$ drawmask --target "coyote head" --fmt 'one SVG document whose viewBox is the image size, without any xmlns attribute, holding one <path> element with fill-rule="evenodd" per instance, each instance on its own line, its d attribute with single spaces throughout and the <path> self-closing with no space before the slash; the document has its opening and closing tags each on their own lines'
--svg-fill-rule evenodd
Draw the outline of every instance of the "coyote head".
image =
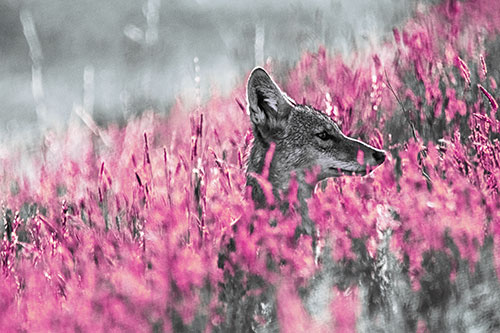
<svg viewBox="0 0 500 333">
<path fill-rule="evenodd" d="M 367 144 L 344 135 L 336 123 L 327 115 L 309 106 L 297 104 L 284 93 L 280 89 L 264 69 L 257 67 L 251 72 L 247 85 L 247 97 L 248 111 L 252 125 L 254 140 L 248 162 L 248 183 L 254 187 L 252 194 L 256 202 L 263 202 L 255 188 L 256 182 L 251 178 L 252 173 L 262 174 L 266 153 L 273 142 L 275 149 L 269 169 L 269 181 L 273 186 L 275 194 L 288 189 L 291 174 L 296 175 L 299 185 L 299 190 L 306 188 L 312 189 L 317 181 L 330 177 L 335 177 L 343 175 L 365 175 L 385 161 L 385 152 Z M 313 170 L 316 174 L 316 182 L 305 182 L 305 175 Z"/>
</svg>

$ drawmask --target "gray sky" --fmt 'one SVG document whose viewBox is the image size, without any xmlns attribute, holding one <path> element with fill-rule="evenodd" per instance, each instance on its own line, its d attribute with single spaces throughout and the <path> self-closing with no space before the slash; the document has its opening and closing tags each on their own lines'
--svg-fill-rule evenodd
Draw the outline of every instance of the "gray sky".
<svg viewBox="0 0 500 333">
<path fill-rule="evenodd" d="M 390 38 L 392 26 L 399 25 L 409 16 L 415 4 L 415 0 L 300 0 L 286 1 L 176 0 L 52 0 L 36 1 L 0 0 L 0 137 L 15 138 L 42 128 L 63 126 L 71 116 L 75 107 L 83 106 L 98 121 L 125 119 L 150 105 L 165 113 L 178 95 L 190 103 L 195 103 L 196 88 L 200 90 L 202 100 L 209 96 L 211 87 L 216 87 L 224 93 L 243 80 L 245 74 L 257 64 L 270 57 L 286 67 L 291 67 L 305 50 L 316 50 L 321 43 L 332 51 L 347 54 L 354 48 L 362 49 L 375 45 L 384 38 Z"/>
</svg>

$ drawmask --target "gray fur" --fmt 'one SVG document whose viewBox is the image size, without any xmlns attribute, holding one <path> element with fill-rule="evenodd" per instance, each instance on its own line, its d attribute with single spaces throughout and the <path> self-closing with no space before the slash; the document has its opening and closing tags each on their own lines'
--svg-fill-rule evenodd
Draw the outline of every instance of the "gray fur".
<svg viewBox="0 0 500 333">
<path fill-rule="evenodd" d="M 252 125 L 254 140 L 248 161 L 247 176 L 247 184 L 252 187 L 252 196 L 256 206 L 261 208 L 267 206 L 262 190 L 251 173 L 259 174 L 263 172 L 265 157 L 271 143 L 275 143 L 275 151 L 270 165 L 268 180 L 272 185 L 276 201 L 280 202 L 280 193 L 288 190 L 291 174 L 295 174 L 299 185 L 298 196 L 304 218 L 307 212 L 305 201 L 311 194 L 317 182 L 330 177 L 335 177 L 346 174 L 363 175 L 372 170 L 383 162 L 385 158 L 385 152 L 367 144 L 344 135 L 332 119 L 325 114 L 309 106 L 303 105 L 296 105 L 289 97 L 285 95 L 264 69 L 257 67 L 251 72 L 247 85 L 247 93 L 248 111 Z M 319 171 L 316 178 L 313 182 L 306 182 L 306 174 L 316 169 Z M 362 151 L 364 156 L 364 163 L 360 164 L 357 159 L 358 151 Z M 327 141 L 320 138 L 322 132 L 327 134 Z"/>
</svg>

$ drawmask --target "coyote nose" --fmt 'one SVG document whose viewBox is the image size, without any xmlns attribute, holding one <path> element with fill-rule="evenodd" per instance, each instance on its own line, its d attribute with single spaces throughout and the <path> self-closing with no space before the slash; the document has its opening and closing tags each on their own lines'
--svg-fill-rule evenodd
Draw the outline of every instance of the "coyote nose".
<svg viewBox="0 0 500 333">
<path fill-rule="evenodd" d="M 373 157 L 378 165 L 382 164 L 385 160 L 386 155 L 385 152 L 381 151 L 376 151 L 373 153 Z"/>
</svg>

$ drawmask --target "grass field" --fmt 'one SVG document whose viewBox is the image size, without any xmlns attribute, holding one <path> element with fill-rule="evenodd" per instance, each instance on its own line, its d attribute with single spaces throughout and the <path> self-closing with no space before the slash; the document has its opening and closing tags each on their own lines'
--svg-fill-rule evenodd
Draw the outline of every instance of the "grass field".
<svg viewBox="0 0 500 333">
<path fill-rule="evenodd" d="M 394 30 L 393 39 L 377 47 L 375 51 L 342 57 L 329 54 L 324 48 L 304 56 L 286 75 L 277 75 L 276 80 L 292 98 L 327 112 L 344 132 L 390 152 L 388 160 L 368 177 L 344 177 L 321 183 L 309 201 L 309 212 L 318 229 L 321 257 L 315 262 L 310 236 L 296 236 L 301 214 L 290 212 L 255 210 L 245 183 L 245 158 L 252 139 L 245 103 L 244 78 L 229 96 L 212 96 L 208 102 L 189 111 L 179 100 L 166 117 L 150 110 L 122 125 L 98 126 L 84 109 L 78 109 L 66 132 L 45 132 L 40 147 L 25 155 L 7 147 L 0 147 L 1 236 L 0 323 L 1 331 L 59 331 L 292 332 L 368 331 L 421 332 L 468 331 L 491 332 L 500 330 L 500 201 L 498 196 L 500 177 L 500 126 L 498 104 L 500 72 L 499 44 L 500 40 L 500 2 L 492 0 L 446 1 L 441 4 L 424 6 L 402 27 Z M 272 62 L 267 65 L 270 73 L 281 64 Z"/>
</svg>

